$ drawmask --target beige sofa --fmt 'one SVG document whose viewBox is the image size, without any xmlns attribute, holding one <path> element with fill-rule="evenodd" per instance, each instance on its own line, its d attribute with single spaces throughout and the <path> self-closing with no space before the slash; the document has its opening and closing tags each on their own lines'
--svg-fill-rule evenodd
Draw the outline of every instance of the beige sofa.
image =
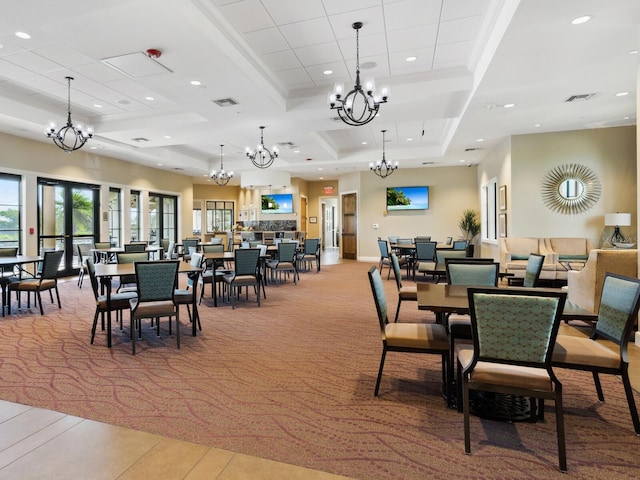
<svg viewBox="0 0 640 480">
<path fill-rule="evenodd" d="M 517 279 L 524 277 L 528 257 L 531 252 L 546 256 L 540 276 L 541 280 L 564 283 L 567 279 L 567 272 L 575 269 L 580 270 L 587 260 L 589 254 L 594 248 L 593 242 L 589 239 L 585 238 L 553 237 L 543 238 L 506 237 L 500 239 L 501 255 L 501 264 L 504 271 L 511 274 Z"/>
<path fill-rule="evenodd" d="M 595 249 L 590 252 L 584 268 L 580 271 L 567 271 L 567 281 L 568 299 L 582 307 L 597 313 L 605 273 L 610 272 L 637 278 L 638 271 L 637 266 L 638 250 Z"/>
</svg>

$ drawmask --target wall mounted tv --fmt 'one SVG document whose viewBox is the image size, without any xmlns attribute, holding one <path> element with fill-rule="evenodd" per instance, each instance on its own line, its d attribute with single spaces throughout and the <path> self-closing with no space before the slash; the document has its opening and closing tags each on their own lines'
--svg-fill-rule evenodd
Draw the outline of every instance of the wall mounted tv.
<svg viewBox="0 0 640 480">
<path fill-rule="evenodd" d="M 293 213 L 293 195 L 289 192 L 284 194 L 269 194 L 261 195 L 261 213 L 266 214 L 275 214 L 286 213 L 290 214 Z"/>
<path fill-rule="evenodd" d="M 386 192 L 386 205 L 388 211 L 417 210 L 425 210 L 429 208 L 429 186 L 407 186 L 405 187 L 387 187 Z"/>
</svg>

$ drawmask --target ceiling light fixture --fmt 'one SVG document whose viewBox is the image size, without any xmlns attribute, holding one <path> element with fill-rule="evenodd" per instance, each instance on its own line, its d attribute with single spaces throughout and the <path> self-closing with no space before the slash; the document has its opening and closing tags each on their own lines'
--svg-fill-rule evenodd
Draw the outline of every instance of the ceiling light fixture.
<svg viewBox="0 0 640 480">
<path fill-rule="evenodd" d="M 234 175 L 233 171 L 225 172 L 223 164 L 223 149 L 224 145 L 221 143 L 220 164 L 220 171 L 213 170 L 209 176 L 215 181 L 215 183 L 221 186 L 226 186 Z"/>
<path fill-rule="evenodd" d="M 261 134 L 261 138 L 260 142 L 257 146 L 256 150 L 251 151 L 249 147 L 246 148 L 246 154 L 251 160 L 254 165 L 259 168 L 265 169 L 271 166 L 276 158 L 278 158 L 278 154 L 277 147 L 272 147 L 273 153 L 267 148 L 265 147 L 263 139 L 263 132 L 266 126 L 260 126 Z"/>
<path fill-rule="evenodd" d="M 393 163 L 386 160 L 385 153 L 385 134 L 386 130 L 382 130 L 383 138 L 383 148 L 382 159 L 374 164 L 375 163 L 370 163 L 370 169 L 377 175 L 381 178 L 385 178 L 391 175 L 398 167 L 398 162 Z"/>
<path fill-rule="evenodd" d="M 381 103 L 386 103 L 388 98 L 388 87 L 382 87 L 380 95 L 375 95 L 375 86 L 373 78 L 365 81 L 364 90 L 360 82 L 359 47 L 359 29 L 363 26 L 363 22 L 354 22 L 351 27 L 356 31 L 356 76 L 354 88 L 344 96 L 344 85 L 340 83 L 336 83 L 333 91 L 329 96 L 330 109 L 336 109 L 340 118 L 345 123 L 352 126 L 360 126 L 368 123 L 375 118 Z"/>
<path fill-rule="evenodd" d="M 52 121 L 45 130 L 47 137 L 52 139 L 56 145 L 67 153 L 70 153 L 83 147 L 87 140 L 93 136 L 93 131 L 91 127 L 85 129 L 79 124 L 74 126 L 71 119 L 70 84 L 73 77 L 67 76 L 68 88 L 68 115 L 66 125 L 56 131 L 56 125 Z"/>
<path fill-rule="evenodd" d="M 587 15 L 579 17 L 578 17 L 572 20 L 571 22 L 573 25 L 577 25 L 585 23 L 591 20 L 591 16 Z"/>
</svg>

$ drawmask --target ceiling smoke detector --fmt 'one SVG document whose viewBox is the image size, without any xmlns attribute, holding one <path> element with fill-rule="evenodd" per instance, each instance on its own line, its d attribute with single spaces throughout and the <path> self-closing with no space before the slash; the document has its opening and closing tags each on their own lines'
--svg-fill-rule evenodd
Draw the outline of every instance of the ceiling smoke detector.
<svg viewBox="0 0 640 480">
<path fill-rule="evenodd" d="M 153 59 L 155 59 L 159 58 L 162 54 L 162 53 L 160 50 L 156 49 L 147 49 L 146 52 L 147 56 Z"/>
</svg>

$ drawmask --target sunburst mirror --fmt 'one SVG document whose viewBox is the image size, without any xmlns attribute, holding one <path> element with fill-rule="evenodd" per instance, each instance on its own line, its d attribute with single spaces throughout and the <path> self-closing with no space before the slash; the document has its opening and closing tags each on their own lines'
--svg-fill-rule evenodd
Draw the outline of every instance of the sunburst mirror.
<svg viewBox="0 0 640 480">
<path fill-rule="evenodd" d="M 599 199 L 601 194 L 601 185 L 596 174 L 585 166 L 577 164 L 565 164 L 554 168 L 545 174 L 542 184 L 542 198 L 546 206 L 552 210 L 564 214 L 576 214 L 584 212 L 593 207 Z"/>
</svg>

